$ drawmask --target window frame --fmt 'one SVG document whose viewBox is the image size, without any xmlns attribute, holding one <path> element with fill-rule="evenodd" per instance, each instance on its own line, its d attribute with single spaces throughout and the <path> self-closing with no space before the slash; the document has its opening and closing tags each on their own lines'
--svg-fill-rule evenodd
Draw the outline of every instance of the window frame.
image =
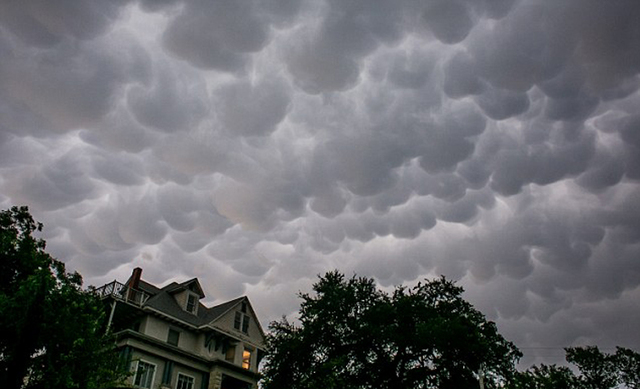
<svg viewBox="0 0 640 389">
<path fill-rule="evenodd" d="M 234 363 L 235 365 L 235 360 L 237 347 L 236 345 L 229 345 L 225 351 L 225 361 L 227 362 Z"/>
<path fill-rule="evenodd" d="M 157 364 L 151 362 L 143 359 L 137 360 L 134 378 L 133 381 L 133 386 L 141 388 L 149 389 L 153 388 L 153 386 L 155 379 L 155 373 L 157 369 Z M 152 372 L 150 381 L 148 386 L 143 386 L 141 382 L 138 384 L 139 378 L 140 364 L 145 364 L 152 367 Z M 148 370 L 144 372 L 146 374 Z"/>
<path fill-rule="evenodd" d="M 243 349 L 242 360 L 241 367 L 247 370 L 251 370 L 251 362 L 254 350 L 250 348 L 245 346 Z"/>
<path fill-rule="evenodd" d="M 198 305 L 198 299 L 196 295 L 192 293 L 188 292 L 187 291 L 187 295 L 185 303 L 185 311 L 186 311 L 192 314 L 197 315 Z M 189 309 L 190 303 L 190 301 L 193 297 L 193 306 L 191 310 Z"/>
<path fill-rule="evenodd" d="M 249 334 L 250 316 L 239 311 L 235 311 L 234 324 L 234 329 L 241 332 L 245 334 Z"/>
<path fill-rule="evenodd" d="M 179 372 L 177 374 L 176 385 L 176 389 L 194 389 L 195 385 L 195 377 L 190 375 Z M 180 388 L 180 380 L 181 376 L 191 380 L 190 384 L 192 385 L 189 387 L 184 388 Z"/>
<path fill-rule="evenodd" d="M 244 316 L 243 314 L 242 326 L 241 331 L 246 334 L 248 334 L 249 330 L 250 318 L 250 316 L 245 314 Z"/>
</svg>

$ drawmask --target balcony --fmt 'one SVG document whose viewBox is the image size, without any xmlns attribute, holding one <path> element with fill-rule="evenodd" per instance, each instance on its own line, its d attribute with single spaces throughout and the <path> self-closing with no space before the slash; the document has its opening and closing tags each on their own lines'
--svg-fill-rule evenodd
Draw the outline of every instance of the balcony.
<svg viewBox="0 0 640 389">
<path fill-rule="evenodd" d="M 102 299 L 110 297 L 140 307 L 147 301 L 150 295 L 140 290 L 132 288 L 117 281 L 113 281 L 96 289 L 95 288 L 95 293 Z"/>
</svg>

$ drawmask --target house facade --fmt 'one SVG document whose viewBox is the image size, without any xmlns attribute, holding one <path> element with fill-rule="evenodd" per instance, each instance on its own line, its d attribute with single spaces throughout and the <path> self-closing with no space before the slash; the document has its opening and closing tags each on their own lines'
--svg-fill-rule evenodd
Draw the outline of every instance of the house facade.
<svg viewBox="0 0 640 389">
<path fill-rule="evenodd" d="M 180 283 L 171 283 L 160 288 L 141 280 L 142 269 L 136 268 L 128 281 L 123 284 L 115 281 L 96 290 L 109 307 L 109 328 L 115 336 L 122 354 L 132 371 L 128 384 L 134 387 L 152 389 L 257 389 L 258 365 L 264 353 L 264 334 L 256 315 L 247 297 L 241 297 L 209 308 L 200 302 L 205 296 L 201 286 L 196 278 Z"/>
</svg>

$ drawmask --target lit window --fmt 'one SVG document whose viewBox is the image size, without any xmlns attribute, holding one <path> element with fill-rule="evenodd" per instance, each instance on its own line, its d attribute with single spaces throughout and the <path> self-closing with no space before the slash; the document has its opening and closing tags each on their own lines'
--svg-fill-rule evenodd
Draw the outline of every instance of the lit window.
<svg viewBox="0 0 640 389">
<path fill-rule="evenodd" d="M 169 329 L 168 337 L 167 339 L 167 343 L 172 344 L 170 345 L 178 346 L 180 333 L 179 331 L 173 329 Z"/>
<path fill-rule="evenodd" d="M 150 389 L 152 387 L 155 370 L 155 365 L 142 361 L 138 361 L 134 383 L 134 385 L 142 388 L 146 388 Z"/>
<path fill-rule="evenodd" d="M 194 378 L 189 376 L 188 376 L 178 373 L 178 377 L 177 382 L 176 389 L 193 389 L 194 382 Z"/>
<path fill-rule="evenodd" d="M 251 365 L 251 352 L 250 350 L 245 348 L 243 352 L 242 363 L 242 367 L 245 369 L 250 369 Z"/>
<path fill-rule="evenodd" d="M 187 299 L 186 310 L 191 313 L 196 313 L 197 300 L 195 296 L 191 294 L 189 294 Z"/>
</svg>

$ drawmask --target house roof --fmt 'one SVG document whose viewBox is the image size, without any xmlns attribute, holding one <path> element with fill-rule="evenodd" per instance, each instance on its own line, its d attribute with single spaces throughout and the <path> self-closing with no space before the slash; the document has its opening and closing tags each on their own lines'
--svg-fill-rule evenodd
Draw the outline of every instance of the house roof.
<svg viewBox="0 0 640 389">
<path fill-rule="evenodd" d="M 238 304 L 247 298 L 243 296 L 221 304 L 209 307 L 199 302 L 198 305 L 197 314 L 193 314 L 186 311 L 181 307 L 173 296 L 177 292 L 188 289 L 197 293 L 199 292 L 192 287 L 196 286 L 200 291 L 199 295 L 204 296 L 202 289 L 196 278 L 179 284 L 174 282 L 167 285 L 162 288 L 158 288 L 140 279 L 139 289 L 150 295 L 149 299 L 143 304 L 143 307 L 148 307 L 160 312 L 168 316 L 196 327 L 199 327 L 211 323 Z"/>
<path fill-rule="evenodd" d="M 197 278 L 193 278 L 180 284 L 173 282 L 162 289 L 170 293 L 177 293 L 184 290 L 189 290 L 196 293 L 200 298 L 204 298 L 205 296 L 204 292 Z"/>
</svg>

